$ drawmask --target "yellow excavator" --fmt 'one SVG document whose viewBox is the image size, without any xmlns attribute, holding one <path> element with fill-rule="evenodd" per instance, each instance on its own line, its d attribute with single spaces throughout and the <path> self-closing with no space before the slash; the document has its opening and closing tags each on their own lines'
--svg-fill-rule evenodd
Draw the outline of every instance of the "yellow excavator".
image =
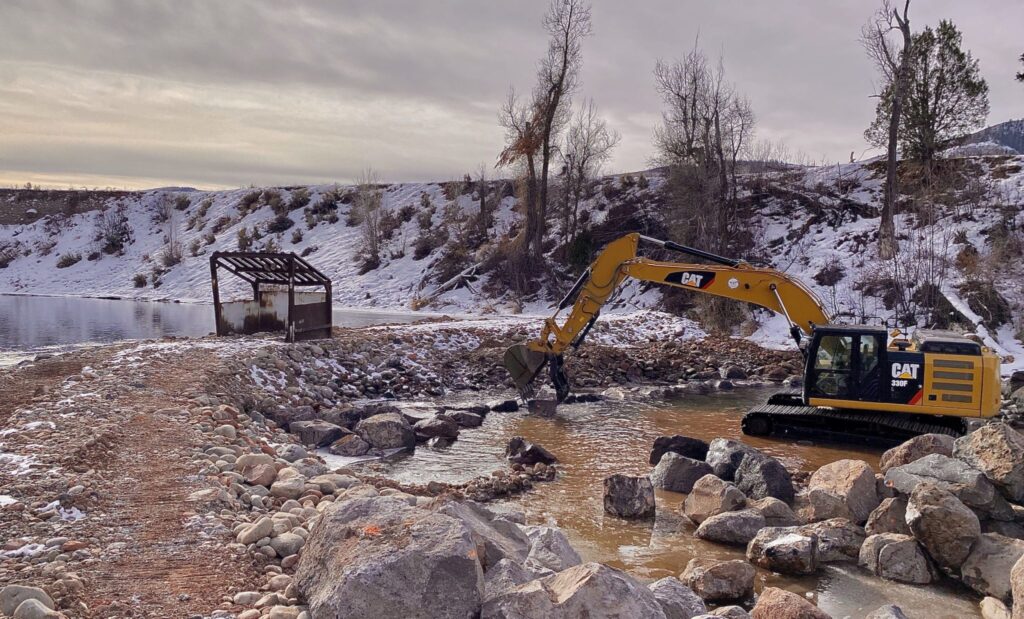
<svg viewBox="0 0 1024 619">
<path fill-rule="evenodd" d="M 966 432 L 965 419 L 996 417 L 1000 406 L 1000 369 L 998 356 L 972 339 L 950 332 L 918 329 L 910 340 L 895 331 L 891 342 L 886 327 L 831 324 L 830 316 L 817 296 L 801 282 L 781 272 L 674 243 L 632 233 L 610 242 L 574 285 L 550 318 L 546 319 L 538 338 L 508 348 L 503 361 L 524 401 L 535 396 L 534 378 L 547 366 L 559 403 L 567 397 L 571 389 L 563 367 L 564 353 L 581 345 L 605 304 L 627 277 L 751 303 L 784 315 L 790 324 L 790 332 L 806 359 L 803 388 L 774 394 L 766 404 L 747 411 L 740 425 L 747 435 L 792 434 L 854 434 L 894 443 L 919 434 L 935 432 L 958 436 Z M 655 261 L 636 255 L 640 243 L 702 259 L 706 263 L 682 263 Z M 571 306 L 570 314 L 559 325 L 558 314 Z"/>
</svg>

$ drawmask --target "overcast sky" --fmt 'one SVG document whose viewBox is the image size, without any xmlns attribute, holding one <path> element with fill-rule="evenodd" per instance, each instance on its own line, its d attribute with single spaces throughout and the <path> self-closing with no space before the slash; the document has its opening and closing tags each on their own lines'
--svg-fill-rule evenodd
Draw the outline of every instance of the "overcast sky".
<svg viewBox="0 0 1024 619">
<path fill-rule="evenodd" d="M 207 188 L 351 180 L 370 165 L 387 181 L 447 180 L 493 162 L 503 139 L 495 114 L 510 84 L 528 92 L 546 43 L 540 24 L 547 2 L 400 0 L 307 2 L 219 0 L 3 0 L 0 4 L 0 185 L 32 183 L 142 188 L 174 184 Z M 594 0 L 592 36 L 585 41 L 582 87 L 576 99 L 591 97 L 623 139 L 608 170 L 639 170 L 650 164 L 652 132 L 661 115 L 651 76 L 655 60 L 683 56 L 699 32 L 701 45 L 710 55 L 723 54 L 729 78 L 750 98 L 758 118 L 758 138 L 785 141 L 791 151 L 814 160 L 843 160 L 867 148 L 861 134 L 873 115 L 875 74 L 858 41 L 859 30 L 877 5 L 873 0 L 645 1 Z M 960 27 L 990 86 L 991 124 L 1024 115 L 1024 85 L 1013 80 L 1023 48 L 1024 1 L 913 0 L 910 19 L 915 30 L 949 17 Z"/>
</svg>

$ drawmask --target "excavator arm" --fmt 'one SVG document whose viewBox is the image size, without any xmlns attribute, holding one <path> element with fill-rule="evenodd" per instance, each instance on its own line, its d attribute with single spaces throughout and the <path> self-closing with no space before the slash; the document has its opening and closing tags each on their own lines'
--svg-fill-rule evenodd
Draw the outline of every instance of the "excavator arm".
<svg viewBox="0 0 1024 619">
<path fill-rule="evenodd" d="M 745 262 L 726 258 L 668 241 L 662 241 L 634 233 L 623 236 L 607 245 L 558 306 L 554 315 L 546 320 L 538 338 L 509 348 L 504 357 L 505 365 L 523 398 L 527 399 L 533 395 L 532 381 L 544 366 L 548 365 L 559 402 L 568 395 L 569 386 L 562 369 L 563 353 L 580 345 L 599 315 L 601 309 L 626 278 L 631 278 L 752 303 L 786 316 L 791 326 L 791 333 L 798 344 L 802 333 L 810 335 L 814 326 L 829 323 L 829 316 L 817 296 L 798 281 L 775 269 L 755 267 Z M 637 256 L 638 245 L 642 242 L 707 260 L 712 264 L 698 264 L 655 261 Z M 571 311 L 562 322 L 557 321 L 559 313 L 571 305 Z"/>
</svg>

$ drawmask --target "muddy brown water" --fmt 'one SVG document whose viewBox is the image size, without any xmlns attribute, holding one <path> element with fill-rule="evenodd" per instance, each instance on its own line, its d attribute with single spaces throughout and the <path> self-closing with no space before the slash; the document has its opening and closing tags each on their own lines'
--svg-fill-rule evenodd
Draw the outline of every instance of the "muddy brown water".
<svg viewBox="0 0 1024 619">
<path fill-rule="evenodd" d="M 782 460 L 788 467 L 810 471 L 841 458 L 861 458 L 876 467 L 881 449 L 824 442 L 776 440 L 743 436 L 739 428 L 740 417 L 751 405 L 763 402 L 771 390 L 747 388 L 666 402 L 644 400 L 610 401 L 560 406 L 551 417 L 526 413 L 490 414 L 481 428 L 463 431 L 455 445 L 441 452 L 420 447 L 415 453 L 357 465 L 367 470 L 405 482 L 423 483 L 430 480 L 460 482 L 504 467 L 503 449 L 511 435 L 521 435 L 546 447 L 560 459 L 557 481 L 537 484 L 534 490 L 509 502 L 526 510 L 528 523 L 557 525 L 565 530 L 584 559 L 603 562 L 623 569 L 647 581 L 681 573 L 692 557 L 729 559 L 742 558 L 744 549 L 705 542 L 693 536 L 694 526 L 681 513 L 682 494 L 658 491 L 657 516 L 653 521 L 628 521 L 603 514 L 602 479 L 614 473 L 647 474 L 650 447 L 657 436 L 682 434 L 708 440 L 719 437 L 738 438 Z M 884 604 L 898 603 L 911 618 L 932 619 L 978 617 L 977 598 L 957 585 L 917 587 L 882 581 L 850 563 L 827 566 L 816 577 L 792 578 L 759 571 L 757 587 L 778 586 L 803 593 L 836 618 L 864 616 Z"/>
</svg>

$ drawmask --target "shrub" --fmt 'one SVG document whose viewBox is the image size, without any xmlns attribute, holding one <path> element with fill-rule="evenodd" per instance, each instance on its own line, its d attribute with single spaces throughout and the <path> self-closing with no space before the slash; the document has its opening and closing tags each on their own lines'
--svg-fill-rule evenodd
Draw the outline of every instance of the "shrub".
<svg viewBox="0 0 1024 619">
<path fill-rule="evenodd" d="M 585 268 L 590 264 L 594 249 L 594 241 L 591 234 L 588 230 L 580 233 L 571 241 L 567 249 L 567 264 L 575 270 L 581 270 Z"/>
<path fill-rule="evenodd" d="M 191 201 L 189 197 L 183 194 L 180 194 L 175 197 L 174 202 L 174 208 L 179 211 L 184 211 L 188 209 L 191 205 Z"/>
<path fill-rule="evenodd" d="M 135 288 L 142 288 L 146 286 L 147 282 L 147 276 L 143 273 L 138 273 L 133 276 L 133 283 Z"/>
<path fill-rule="evenodd" d="M 268 237 L 259 251 L 269 253 L 273 253 L 280 252 L 281 249 L 277 241 L 274 237 Z"/>
<path fill-rule="evenodd" d="M 403 223 L 407 223 L 412 220 L 415 215 L 416 207 L 412 204 L 408 204 L 401 207 L 398 212 L 398 219 Z"/>
<path fill-rule="evenodd" d="M 379 230 L 379 235 L 382 240 L 391 240 L 394 236 L 395 233 L 401 225 L 401 222 L 396 214 L 392 211 L 388 211 L 381 216 L 378 224 Z"/>
<path fill-rule="evenodd" d="M 161 224 L 167 222 L 171 216 L 173 206 L 173 202 L 170 196 L 165 194 L 160 194 L 151 205 L 151 209 L 152 219 L 154 223 Z"/>
<path fill-rule="evenodd" d="M 19 256 L 19 244 L 17 243 L 6 242 L 1 244 L 0 245 L 0 268 L 5 268 Z"/>
<path fill-rule="evenodd" d="M 263 203 L 270 207 L 273 212 L 279 216 L 287 214 L 288 210 L 288 205 L 283 199 L 280 192 L 274 189 L 268 189 L 263 191 L 262 196 Z"/>
<path fill-rule="evenodd" d="M 212 199 L 208 198 L 202 202 L 197 212 L 197 214 L 200 219 L 206 217 L 210 208 L 211 208 L 213 203 Z"/>
<path fill-rule="evenodd" d="M 836 258 L 832 258 L 813 278 L 818 285 L 828 287 L 834 286 L 845 277 L 845 270 L 843 266 Z"/>
<path fill-rule="evenodd" d="M 211 245 L 216 241 L 215 235 L 211 232 L 207 232 L 201 237 L 205 245 Z"/>
<path fill-rule="evenodd" d="M 297 228 L 293 232 L 291 236 L 291 243 L 296 244 L 301 243 L 303 239 L 303 234 L 302 230 Z"/>
<path fill-rule="evenodd" d="M 120 252 L 132 242 L 132 230 L 129 224 L 126 209 L 122 204 L 101 212 L 98 216 L 97 223 L 97 236 L 96 240 L 100 242 L 102 251 L 109 254 L 114 254 Z"/>
<path fill-rule="evenodd" d="M 81 255 L 78 253 L 68 253 L 60 256 L 56 264 L 56 268 L 66 268 L 78 263 L 81 259 Z"/>
<path fill-rule="evenodd" d="M 258 191 L 252 191 L 244 195 L 241 199 L 237 207 L 238 212 L 243 217 L 256 208 L 261 196 L 261 192 L 257 190 Z"/>
<path fill-rule="evenodd" d="M 361 275 L 365 274 L 379 267 L 381 263 L 379 256 L 371 255 L 361 255 L 359 258 L 359 265 L 358 274 Z"/>
<path fill-rule="evenodd" d="M 459 243 L 454 243 L 447 246 L 434 266 L 435 268 L 435 283 L 442 284 L 450 280 L 470 266 L 469 256 L 466 247 Z"/>
<path fill-rule="evenodd" d="M 190 255 L 194 257 L 199 255 L 201 251 L 202 246 L 201 242 L 199 238 L 195 238 L 189 245 L 189 251 Z"/>
<path fill-rule="evenodd" d="M 211 229 L 212 234 L 217 234 L 222 231 L 226 228 L 231 225 L 232 222 L 230 217 L 223 215 L 213 222 Z"/>
<path fill-rule="evenodd" d="M 447 233 L 442 227 L 431 232 L 423 234 L 417 238 L 413 245 L 413 260 L 420 260 L 426 257 L 433 251 L 444 244 L 447 240 Z"/>
<path fill-rule="evenodd" d="M 94 261 L 98 260 L 102 257 L 102 253 L 98 251 L 94 251 L 90 253 L 89 253 L 87 257 L 85 258 L 89 261 Z"/>
<path fill-rule="evenodd" d="M 288 211 L 293 211 L 304 207 L 308 205 L 310 201 L 310 195 L 308 189 L 303 187 L 297 189 L 291 193 L 288 206 Z"/>
<path fill-rule="evenodd" d="M 252 245 L 253 240 L 249 233 L 247 228 L 244 226 L 238 230 L 237 237 L 237 241 L 238 251 L 249 251 Z"/>
<path fill-rule="evenodd" d="M 304 248 L 300 254 L 301 257 L 306 257 L 310 255 L 318 250 L 318 246 L 309 246 Z"/>
<path fill-rule="evenodd" d="M 150 281 L 153 288 L 159 288 L 162 283 L 161 278 L 164 272 L 158 268 L 154 268 L 151 272 L 150 277 Z"/>
<path fill-rule="evenodd" d="M 172 240 L 164 249 L 161 255 L 161 264 L 165 267 L 169 268 L 181 263 L 183 256 L 183 250 L 180 242 Z"/>
<path fill-rule="evenodd" d="M 278 233 L 283 232 L 291 228 L 295 222 L 286 215 L 280 214 L 267 224 L 267 231 L 271 233 Z"/>
</svg>

